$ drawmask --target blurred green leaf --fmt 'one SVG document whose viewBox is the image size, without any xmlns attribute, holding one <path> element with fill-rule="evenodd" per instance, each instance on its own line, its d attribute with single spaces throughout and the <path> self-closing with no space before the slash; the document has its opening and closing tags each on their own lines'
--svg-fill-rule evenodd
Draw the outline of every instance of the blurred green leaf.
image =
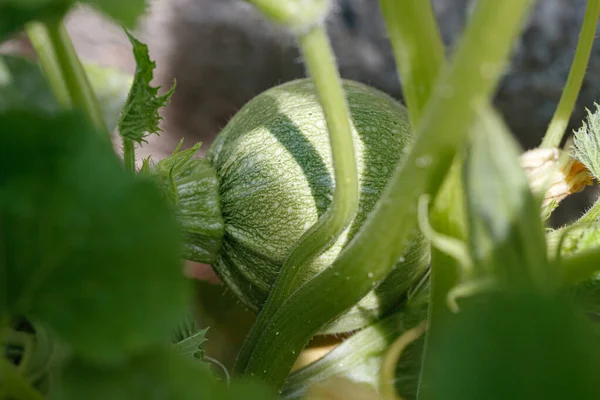
<svg viewBox="0 0 600 400">
<path fill-rule="evenodd" d="M 425 383 L 434 399 L 454 400 L 496 400 L 567 399 L 590 400 L 600 398 L 600 354 L 597 337 L 593 335 L 588 322 L 573 307 L 572 303 L 566 298 L 546 298 L 536 294 L 526 293 L 517 295 L 495 294 L 468 304 L 456 315 L 447 319 L 445 325 L 439 326 L 444 334 L 435 336 L 437 340 L 427 343 L 435 357 L 435 362 L 429 364 L 425 377 Z"/>
<path fill-rule="evenodd" d="M 81 0 L 82 2 L 87 3 L 96 7 L 114 19 L 127 27 L 132 28 L 134 27 L 138 19 L 147 9 L 147 0 L 129 0 L 125 1 L 119 0 Z"/>
<path fill-rule="evenodd" d="M 146 142 L 146 137 L 151 134 L 157 134 L 161 130 L 158 125 L 161 118 L 158 112 L 159 109 L 167 104 L 176 86 L 173 86 L 169 91 L 162 95 L 158 95 L 159 87 L 152 87 L 150 84 L 153 78 L 153 72 L 157 64 L 150 59 L 147 45 L 140 42 L 127 32 L 129 39 L 133 46 L 133 51 L 136 62 L 136 70 L 133 82 L 126 102 L 123 108 L 118 124 L 120 136 L 138 143 Z"/>
<path fill-rule="evenodd" d="M 25 24 L 34 20 L 42 21 L 47 18 L 61 18 L 75 2 L 75 0 L 0 0 L 0 41 L 23 28 Z M 130 28 L 134 27 L 137 20 L 146 10 L 147 5 L 145 0 L 130 0 L 126 1 L 114 0 L 81 0 L 81 2 L 89 4 L 100 10 L 118 22 Z"/>
<path fill-rule="evenodd" d="M 533 284 L 548 288 L 549 281 L 555 277 L 550 272 L 546 257 L 546 243 L 542 220 L 540 203 L 531 192 L 527 178 L 519 162 L 519 148 L 500 116 L 489 106 L 481 111 L 464 166 L 464 181 L 469 227 L 469 247 L 474 265 L 474 274 L 478 277 L 494 277 L 501 285 L 514 287 Z"/>
<path fill-rule="evenodd" d="M 5 269 L 6 301 L 10 312 L 42 322 L 68 342 L 80 355 L 102 361 L 121 360 L 128 352 L 137 351 L 161 340 L 168 340 L 174 328 L 187 311 L 190 289 L 182 274 L 178 226 L 154 183 L 125 173 L 110 143 L 91 129 L 87 119 L 70 112 L 50 115 L 31 111 L 14 111 L 0 114 L 1 135 L 0 140 L 0 247 L 3 251 L 0 267 Z"/>
<path fill-rule="evenodd" d="M 134 358 L 128 363 L 118 367 L 102 368 L 77 360 L 73 361 L 65 370 L 57 388 L 50 396 L 50 400 L 82 400 L 133 400 L 137 399 L 158 400 L 194 400 L 203 399 L 218 400 L 222 399 L 233 400 L 264 400 L 275 399 L 275 395 L 268 389 L 255 383 L 234 381 L 228 388 L 223 382 L 216 379 L 205 365 L 197 363 L 173 350 L 157 349 Z"/>
<path fill-rule="evenodd" d="M 0 112 L 12 109 L 25 109 L 30 107 L 44 110 L 45 111 L 57 111 L 60 107 L 53 94 L 41 70 L 37 64 L 25 58 L 16 56 L 0 55 Z"/>
<path fill-rule="evenodd" d="M 0 0 L 0 41 L 4 40 L 10 35 L 17 32 L 23 28 L 25 24 L 33 20 L 43 20 L 46 18 L 59 18 L 63 16 L 74 2 L 74 0 Z"/>
</svg>

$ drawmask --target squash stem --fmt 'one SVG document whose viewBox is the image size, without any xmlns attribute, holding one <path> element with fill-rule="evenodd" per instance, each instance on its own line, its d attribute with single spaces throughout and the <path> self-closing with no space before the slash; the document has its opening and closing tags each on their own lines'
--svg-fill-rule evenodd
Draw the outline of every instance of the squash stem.
<svg viewBox="0 0 600 400">
<path fill-rule="evenodd" d="M 26 28 L 28 35 L 37 54 L 42 68 L 59 102 L 66 107 L 71 107 L 84 111 L 97 129 L 101 130 L 109 139 L 109 131 L 97 99 L 86 74 L 61 19 L 51 19 L 45 22 L 36 22 L 29 24 Z"/>
<path fill-rule="evenodd" d="M 380 0 L 380 6 L 386 23 L 386 27 L 401 81 L 404 98 L 407 104 L 412 125 L 416 127 L 433 89 L 434 83 L 445 61 L 444 48 L 430 1 Z"/>
<path fill-rule="evenodd" d="M 359 200 L 358 176 L 348 108 L 335 60 L 324 26 L 320 25 L 298 37 L 308 71 L 314 82 L 325 116 L 329 133 L 335 181 L 335 189 L 330 207 L 312 227 L 307 230 L 297 242 L 286 260 L 265 304 L 261 310 L 256 321 L 239 354 L 236 364 L 236 372 L 243 373 L 255 346 L 266 329 L 267 324 L 284 300 L 302 283 L 297 279 L 301 276 L 306 276 L 305 272 L 312 261 L 331 246 L 349 225 L 357 212 Z"/>
<path fill-rule="evenodd" d="M 433 201 L 457 153 L 465 144 L 469 127 L 481 105 L 488 102 L 497 85 L 515 39 L 523 23 L 523 18 L 532 4 L 533 0 L 482 0 L 478 4 L 450 67 L 444 71 L 424 111 L 417 128 L 418 134 L 409 154 L 399 165 L 377 205 L 363 226 L 330 267 L 299 288 L 281 305 L 261 336 L 246 369 L 246 373 L 261 379 L 276 388 L 281 388 L 298 354 L 316 332 L 356 303 L 372 289 L 372 280 L 363 278 L 370 272 L 374 282 L 383 279 L 410 244 L 409 237 L 416 225 L 417 219 L 416 207 L 418 198 L 424 193 L 429 193 Z"/>
<path fill-rule="evenodd" d="M 576 103 L 577 98 L 584 78 L 595 37 L 597 21 L 600 15 L 600 0 L 588 0 L 585 14 L 576 49 L 574 59 L 567 80 L 566 85 L 562 93 L 558 106 L 542 141 L 541 146 L 545 148 L 559 147 Z"/>
</svg>

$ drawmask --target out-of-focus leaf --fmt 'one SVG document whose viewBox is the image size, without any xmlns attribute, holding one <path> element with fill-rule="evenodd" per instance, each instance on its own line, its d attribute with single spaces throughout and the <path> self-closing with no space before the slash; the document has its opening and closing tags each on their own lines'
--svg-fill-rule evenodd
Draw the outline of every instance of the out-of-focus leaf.
<svg viewBox="0 0 600 400">
<path fill-rule="evenodd" d="M 110 143 L 92 129 L 86 119 L 71 112 L 46 115 L 42 112 L 14 111 L 0 114 L 0 244 L 1 252 L 0 268 L 4 268 L 6 305 L 11 313 L 24 316 L 42 323 L 69 343 L 79 355 L 100 361 L 115 361 L 123 359 L 129 352 L 138 351 L 159 341 L 168 340 L 175 326 L 185 314 L 190 296 L 190 289 L 183 276 L 179 257 L 181 247 L 178 227 L 170 210 L 153 182 L 125 173 Z"/>
<path fill-rule="evenodd" d="M 138 399 L 157 400 L 197 400 L 201 399 L 220 400 L 274 400 L 275 396 L 269 389 L 252 382 L 233 382 L 228 388 L 224 382 L 216 379 L 205 365 L 195 362 L 171 349 L 157 349 L 134 358 L 130 362 L 117 367 L 103 368 L 77 360 L 66 367 L 58 386 L 51 394 L 50 400 L 134 400 Z"/>
<path fill-rule="evenodd" d="M 0 0 L 0 41 L 4 40 L 10 35 L 22 29 L 25 24 L 33 20 L 43 20 L 46 18 L 59 18 L 64 15 L 69 8 L 74 2 L 74 0 Z"/>
<path fill-rule="evenodd" d="M 572 399 L 591 400 L 600 398 L 600 354 L 597 337 L 592 332 L 588 323 L 575 309 L 567 298 L 550 298 L 530 293 L 513 294 L 495 294 L 465 305 L 457 315 L 447 319 L 444 325 L 438 326 L 444 334 L 434 336 L 437 340 L 428 343 L 429 349 L 435 356 L 435 362 L 429 363 L 424 379 L 432 398 L 448 400 L 469 400 L 542 399 L 547 400 Z"/>
<path fill-rule="evenodd" d="M 37 64 L 23 57 L 14 56 L 0 55 L 0 112 L 11 109 L 23 109 L 32 108 L 41 109 L 45 111 L 57 111 L 60 107 L 53 94 L 45 78 Z"/>
<path fill-rule="evenodd" d="M 491 108 L 486 108 L 480 113 L 477 127 L 474 131 L 471 145 L 468 151 L 464 169 L 464 180 L 469 226 L 469 245 L 474 267 L 474 273 L 478 278 L 493 276 L 502 286 L 520 287 L 534 285 L 540 285 L 547 289 L 550 280 L 554 279 L 546 258 L 546 244 L 541 215 L 540 201 L 533 196 L 526 175 L 520 164 L 518 146 L 501 119 Z"/>
<path fill-rule="evenodd" d="M 147 6 L 147 0 L 129 0 L 125 1 L 119 0 L 82 0 L 82 2 L 87 3 L 96 7 L 114 19 L 127 27 L 132 28 L 134 27 L 137 20 L 146 10 Z"/>
<path fill-rule="evenodd" d="M 0 41 L 23 28 L 25 24 L 34 20 L 42 21 L 47 18 L 61 18 L 75 2 L 75 0 L 0 0 Z M 147 7 L 146 0 L 129 0 L 125 1 L 115 0 L 81 0 L 82 3 L 90 4 L 103 12 L 115 20 L 128 27 L 133 28 L 139 16 L 145 12 Z"/>
</svg>

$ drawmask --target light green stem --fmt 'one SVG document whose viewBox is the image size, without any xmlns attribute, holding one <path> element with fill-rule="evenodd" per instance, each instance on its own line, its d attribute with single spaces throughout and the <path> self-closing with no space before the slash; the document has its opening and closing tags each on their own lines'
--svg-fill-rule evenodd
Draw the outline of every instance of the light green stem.
<svg viewBox="0 0 600 400">
<path fill-rule="evenodd" d="M 284 25 L 298 34 L 304 34 L 314 27 L 322 24 L 329 9 L 330 0 L 247 0 L 273 21 L 280 24 Z"/>
<path fill-rule="evenodd" d="M 586 10 L 577 45 L 573 62 L 568 77 L 567 81 L 556 110 L 541 144 L 541 147 L 549 148 L 554 147 L 559 147 L 563 136 L 574 108 L 585 74 L 595 37 L 597 21 L 600 15 L 600 0 L 588 0 Z"/>
<path fill-rule="evenodd" d="M 409 113 L 413 126 L 417 126 L 426 104 L 430 97 L 434 83 L 444 62 L 444 46 L 442 42 L 430 1 L 398 0 L 380 0 L 381 9 L 385 19 L 388 34 L 401 80 L 404 98 L 408 107 Z"/>
<path fill-rule="evenodd" d="M 122 138 L 123 148 L 123 154 L 124 166 L 125 170 L 134 173 L 136 169 L 135 166 L 135 151 L 134 142 L 130 139 L 124 137 Z"/>
<path fill-rule="evenodd" d="M 0 394 L 8 395 L 5 397 L 17 400 L 43 400 L 44 398 L 41 393 L 34 389 L 26 379 L 18 372 L 16 368 L 3 357 L 0 357 L 0 386 L 2 390 Z"/>
<path fill-rule="evenodd" d="M 592 223 L 597 221 L 600 220 L 600 199 L 598 199 L 586 213 L 578 220 L 577 220 L 576 224 L 583 223 L 583 224 Z"/>
<path fill-rule="evenodd" d="M 238 356 L 236 367 L 236 372 L 243 373 L 254 348 L 266 329 L 267 324 L 281 305 L 300 284 L 299 277 L 306 276 L 306 271 L 312 261 L 335 242 L 353 219 L 358 208 L 359 198 L 358 176 L 348 108 L 341 82 L 336 66 L 336 62 L 324 27 L 319 25 L 304 35 L 300 35 L 298 39 L 308 71 L 315 84 L 316 90 L 326 118 L 331 148 L 335 181 L 335 189 L 330 207 L 312 227 L 306 231 L 295 245 L 282 267 L 281 271 L 257 319 Z"/>
<path fill-rule="evenodd" d="M 96 128 L 109 135 L 109 132 L 97 99 L 61 19 L 55 19 L 44 22 L 35 22 L 27 26 L 28 35 L 37 54 L 42 68 L 59 102 L 66 107 L 70 107 L 84 111 Z"/>
<path fill-rule="evenodd" d="M 469 128 L 479 106 L 488 102 L 496 87 L 515 39 L 523 22 L 523 17 L 532 4 L 532 0 L 481 0 L 459 45 L 454 61 L 441 77 L 418 125 L 418 134 L 410 152 L 395 172 L 377 205 L 361 229 L 330 267 L 294 292 L 280 307 L 278 311 L 268 324 L 255 349 L 245 373 L 262 379 L 276 388 L 280 388 L 291 368 L 297 355 L 318 330 L 355 304 L 372 289 L 372 281 L 379 281 L 387 275 L 409 244 L 409 238 L 416 224 L 416 204 L 420 195 L 427 192 L 434 198 L 457 152 L 464 146 Z M 363 279 L 370 272 L 372 279 Z"/>
</svg>

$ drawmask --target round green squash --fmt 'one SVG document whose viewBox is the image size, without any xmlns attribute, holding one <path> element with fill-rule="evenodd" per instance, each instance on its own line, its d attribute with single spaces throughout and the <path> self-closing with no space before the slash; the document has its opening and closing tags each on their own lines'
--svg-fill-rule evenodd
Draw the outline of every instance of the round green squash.
<svg viewBox="0 0 600 400">
<path fill-rule="evenodd" d="M 325 118 L 311 79 L 300 79 L 269 89 L 248 102 L 230 121 L 217 137 L 208 153 L 208 158 L 216 172 L 224 232 L 216 258 L 212 263 L 217 274 L 246 306 L 257 311 L 264 303 L 282 265 L 299 238 L 327 209 L 331 202 L 334 186 L 331 153 Z M 384 93 L 362 84 L 345 80 L 343 86 L 349 107 L 360 187 L 359 210 L 351 224 L 330 249 L 313 261 L 305 280 L 329 266 L 341 250 L 357 232 L 383 191 L 388 180 L 410 144 L 412 135 L 406 108 Z M 402 303 L 408 292 L 425 275 L 429 260 L 429 248 L 416 229 L 410 247 L 383 282 L 373 282 L 374 290 L 345 314 L 326 328 L 322 333 L 347 332 L 364 326 Z"/>
</svg>

